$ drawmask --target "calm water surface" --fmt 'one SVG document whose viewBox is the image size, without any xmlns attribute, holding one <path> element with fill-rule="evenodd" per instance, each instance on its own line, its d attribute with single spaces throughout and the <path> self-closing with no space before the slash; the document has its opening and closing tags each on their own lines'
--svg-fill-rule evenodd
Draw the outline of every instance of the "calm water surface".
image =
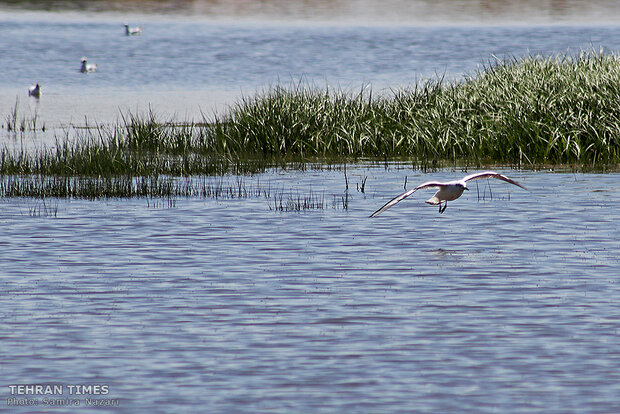
<svg viewBox="0 0 620 414">
<path fill-rule="evenodd" d="M 295 83 L 357 91 L 364 87 L 371 88 L 376 94 L 410 86 L 426 78 L 461 79 L 463 75 L 474 75 L 479 68 L 499 59 L 537 54 L 577 54 L 582 50 L 603 50 L 610 53 L 620 50 L 620 28 L 616 25 L 476 26 L 322 25 L 316 24 L 252 22 L 246 24 L 205 20 L 183 20 L 138 16 L 131 23 L 145 26 L 142 36 L 124 36 L 123 16 L 91 15 L 76 17 L 69 14 L 15 13 L 0 13 L 0 49 L 4 55 L 0 63 L 0 118 L 3 122 L 17 104 L 21 117 L 32 118 L 35 114 L 48 129 L 67 125 L 116 121 L 121 113 L 154 111 L 163 118 L 190 119 L 201 120 L 226 111 L 229 105 L 277 84 L 291 85 Z M 79 70 L 82 56 L 99 65 L 97 73 L 83 75 Z M 36 82 L 42 83 L 43 97 L 39 100 L 27 96 L 28 87 Z"/>
<path fill-rule="evenodd" d="M 120 398 L 120 406 L 106 412 L 461 412 L 617 412 L 620 408 L 620 282 L 620 208 L 619 175 L 506 171 L 532 190 L 527 192 L 497 181 L 481 181 L 442 214 L 422 201 L 433 193 L 415 195 L 374 220 L 367 216 L 402 189 L 405 176 L 410 184 L 430 179 L 449 179 L 461 176 L 460 170 L 425 174 L 392 166 L 387 169 L 362 165 L 347 168 L 350 187 L 348 210 L 337 203 L 344 191 L 343 171 L 273 172 L 245 179 L 245 187 L 290 188 L 303 196 L 312 191 L 323 195 L 326 208 L 299 213 L 274 211 L 264 195 L 241 199 L 179 199 L 174 208 L 149 204 L 146 200 L 48 200 L 56 215 L 30 216 L 40 200 L 1 200 L 0 259 L 2 266 L 0 312 L 3 322 L 1 368 L 3 381 L 13 383 L 109 384 L 111 398 Z M 365 194 L 355 190 L 366 176 Z"/>
</svg>

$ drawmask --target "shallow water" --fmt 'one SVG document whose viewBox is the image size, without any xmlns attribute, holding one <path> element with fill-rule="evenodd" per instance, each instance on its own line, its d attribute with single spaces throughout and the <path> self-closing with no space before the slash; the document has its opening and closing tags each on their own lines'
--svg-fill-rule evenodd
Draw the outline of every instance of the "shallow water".
<svg viewBox="0 0 620 414">
<path fill-rule="evenodd" d="M 360 165 L 347 167 L 350 197 L 347 210 L 339 202 L 345 187 L 343 171 L 272 172 L 244 179 L 247 187 L 291 189 L 303 196 L 311 190 L 324 196 L 326 208 L 299 212 L 277 212 L 263 195 L 242 199 L 178 199 L 173 209 L 144 200 L 47 200 L 45 209 L 38 200 L 1 200 L 0 259 L 3 274 L 0 313 L 3 319 L 1 369 L 3 380 L 13 383 L 107 384 L 110 398 L 120 398 L 119 406 L 107 412 L 374 412 L 565 412 L 569 411 L 616 412 L 620 409 L 620 307 L 618 303 L 620 264 L 620 198 L 619 175 L 505 171 L 530 189 L 530 193 L 498 181 L 479 181 L 443 214 L 422 202 L 433 193 L 416 194 L 373 220 L 367 215 L 402 190 L 405 176 L 409 185 L 429 179 L 452 179 L 463 175 L 459 170 L 425 174 L 393 165 L 388 168 Z M 365 194 L 357 190 L 366 176 Z"/>
<path fill-rule="evenodd" d="M 121 16 L 95 15 L 82 19 L 69 14 L 0 14 L 0 48 L 3 52 L 0 68 L 0 114 L 3 122 L 17 104 L 19 116 L 29 119 L 36 115 L 48 130 L 68 125 L 83 125 L 88 122 L 108 123 L 118 120 L 121 113 L 155 111 L 160 117 L 199 121 L 226 112 L 227 108 L 244 97 L 250 97 L 277 84 L 289 85 L 297 83 L 355 91 L 368 88 L 377 94 L 411 86 L 426 78 L 462 79 L 463 75 L 474 75 L 478 69 L 499 59 L 537 54 L 577 54 L 582 50 L 601 49 L 608 53 L 620 49 L 619 27 L 615 25 L 601 26 L 395 26 L 271 24 L 258 22 L 246 24 L 205 20 L 165 20 L 142 16 L 131 25 L 143 24 L 145 30 L 141 36 L 125 37 Z M 97 73 L 81 74 L 79 70 L 82 55 L 98 65 Z M 42 97 L 38 100 L 27 95 L 28 87 L 36 82 L 42 85 Z"/>
</svg>

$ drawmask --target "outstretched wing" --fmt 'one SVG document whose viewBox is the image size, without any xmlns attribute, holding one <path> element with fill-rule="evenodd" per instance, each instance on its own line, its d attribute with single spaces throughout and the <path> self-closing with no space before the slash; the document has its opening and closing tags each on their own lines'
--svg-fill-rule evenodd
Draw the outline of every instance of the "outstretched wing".
<svg viewBox="0 0 620 414">
<path fill-rule="evenodd" d="M 463 178 L 462 181 L 466 182 L 468 181 L 487 178 L 496 178 L 520 187 L 527 190 L 527 188 L 515 181 L 505 176 L 493 171 L 486 171 L 484 172 L 474 173 Z"/>
<path fill-rule="evenodd" d="M 416 191 L 423 188 L 440 187 L 444 183 L 434 182 L 426 182 L 397 196 L 388 202 L 379 209 L 369 216 L 371 218 L 379 214 L 393 206 L 402 200 L 413 194 Z"/>
</svg>

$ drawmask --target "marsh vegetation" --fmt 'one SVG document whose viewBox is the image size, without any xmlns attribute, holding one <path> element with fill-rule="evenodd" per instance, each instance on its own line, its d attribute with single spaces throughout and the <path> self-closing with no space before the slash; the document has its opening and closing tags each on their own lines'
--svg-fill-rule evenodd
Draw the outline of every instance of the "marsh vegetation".
<svg viewBox="0 0 620 414">
<path fill-rule="evenodd" d="M 376 95 L 367 88 L 349 92 L 298 84 L 287 87 L 277 86 L 234 104 L 225 114 L 207 122 L 173 122 L 160 120 L 152 112 L 145 115 L 124 114 L 116 125 L 97 125 L 73 130 L 56 138 L 55 145 L 29 150 L 5 144 L 0 150 L 0 195 L 5 196 L 56 197 L 145 197 L 212 196 L 219 192 L 200 185 L 196 177 L 260 173 L 269 168 L 304 168 L 309 162 L 336 163 L 362 159 L 382 161 L 404 159 L 424 169 L 450 165 L 481 166 L 493 164 L 532 168 L 551 165 L 569 165 L 575 168 L 614 169 L 620 161 L 620 60 L 619 56 L 593 52 L 577 56 L 541 57 L 490 61 L 477 72 L 455 83 L 439 79 L 420 82 L 409 88 Z M 6 117 L 6 130 L 13 133 L 40 128 L 36 119 L 30 121 L 19 116 L 17 108 Z M 283 210 L 285 205 L 325 206 L 324 197 L 315 193 L 290 203 L 273 201 L 273 209 Z"/>
<path fill-rule="evenodd" d="M 307 156 L 406 157 L 422 162 L 448 162 L 481 164 L 500 163 L 521 166 L 532 166 L 554 164 L 612 165 L 620 162 L 620 60 L 618 56 L 599 53 L 583 53 L 577 57 L 532 57 L 490 62 L 475 74 L 457 82 L 445 82 L 441 79 L 422 82 L 410 89 L 393 91 L 386 96 L 373 97 L 372 93 L 363 90 L 356 94 L 347 94 L 339 91 L 319 90 L 299 86 L 289 89 L 278 87 L 254 98 L 244 100 L 232 109 L 229 115 L 215 123 L 213 133 L 220 149 L 232 152 L 247 150 L 265 154 L 295 154 Z"/>
</svg>

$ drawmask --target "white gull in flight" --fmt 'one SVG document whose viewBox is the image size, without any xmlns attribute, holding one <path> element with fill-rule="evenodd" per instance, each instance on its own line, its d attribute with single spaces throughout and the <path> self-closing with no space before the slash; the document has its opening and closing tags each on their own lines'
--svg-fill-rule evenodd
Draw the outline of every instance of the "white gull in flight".
<svg viewBox="0 0 620 414">
<path fill-rule="evenodd" d="M 455 200 L 459 198 L 465 190 L 469 190 L 467 186 L 468 181 L 487 178 L 494 178 L 502 180 L 527 190 L 524 186 L 505 176 L 493 171 L 485 171 L 468 175 L 459 180 L 444 182 L 432 181 L 426 182 L 397 196 L 373 213 L 370 217 L 376 216 L 411 195 L 418 190 L 426 188 L 440 188 L 426 203 L 434 205 L 439 205 L 439 212 L 443 213 L 447 207 L 447 202 Z"/>
</svg>

